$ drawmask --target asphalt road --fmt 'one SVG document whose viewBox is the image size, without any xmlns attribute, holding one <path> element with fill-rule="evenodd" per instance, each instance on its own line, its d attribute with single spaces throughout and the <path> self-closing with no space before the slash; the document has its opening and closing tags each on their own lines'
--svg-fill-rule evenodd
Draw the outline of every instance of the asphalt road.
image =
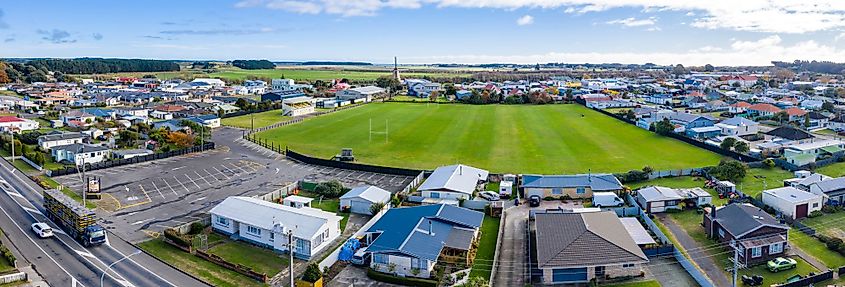
<svg viewBox="0 0 845 287">
<path fill-rule="evenodd" d="M 44 216 L 44 210 L 42 206 L 41 188 L 13 167 L 6 160 L 0 160 L 0 188 L 3 192 L 0 196 L 0 225 L 10 239 L 17 254 L 21 254 L 26 262 L 34 264 L 37 271 L 52 286 L 100 286 L 100 278 L 108 269 L 102 286 L 207 286 L 207 285 L 149 256 L 110 233 L 108 243 L 96 247 L 86 248 L 65 234 Z M 29 226 L 35 222 L 48 222 L 57 232 L 54 238 L 40 239 L 31 232 Z"/>
</svg>

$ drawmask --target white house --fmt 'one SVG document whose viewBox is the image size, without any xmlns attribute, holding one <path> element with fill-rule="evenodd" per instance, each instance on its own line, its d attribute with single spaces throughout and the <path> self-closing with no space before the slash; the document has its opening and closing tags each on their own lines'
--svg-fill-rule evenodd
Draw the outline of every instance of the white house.
<svg viewBox="0 0 845 287">
<path fill-rule="evenodd" d="M 282 100 L 282 105 L 283 115 L 288 116 L 300 116 L 309 114 L 315 112 L 315 108 L 314 99 L 310 97 L 306 96 L 300 96 L 298 97 L 290 98 Z"/>
<path fill-rule="evenodd" d="M 361 87 L 348 89 L 339 91 L 336 93 L 336 97 L 341 100 L 351 100 L 355 101 L 360 99 L 364 99 L 364 101 L 369 102 L 379 95 L 384 93 L 386 90 L 382 88 L 374 86 L 367 86 Z"/>
<path fill-rule="evenodd" d="M 19 118 L 14 116 L 0 116 L 0 130 L 7 132 L 18 132 L 39 129 L 40 125 L 37 121 L 26 119 Z"/>
<path fill-rule="evenodd" d="M 759 128 L 759 124 L 751 120 L 740 117 L 735 117 L 716 124 L 715 123 L 715 127 L 717 127 L 721 130 L 721 134 L 727 136 L 741 136 L 755 134 L 757 133 Z"/>
<path fill-rule="evenodd" d="M 391 193 L 383 189 L 373 186 L 360 186 L 350 190 L 350 191 L 340 197 L 340 205 L 341 209 L 349 209 L 350 212 L 360 214 L 371 215 L 370 206 L 375 203 L 384 203 L 388 208 L 391 197 Z"/>
<path fill-rule="evenodd" d="M 64 145 L 77 144 L 82 143 L 86 136 L 84 134 L 76 132 L 56 132 L 40 136 L 37 138 L 38 144 L 43 150 L 47 150 L 51 148 L 51 147 Z"/>
<path fill-rule="evenodd" d="M 787 161 L 798 166 L 802 166 L 814 162 L 820 155 L 827 154 L 841 154 L 845 149 L 845 142 L 837 140 L 820 140 L 818 141 L 792 145 L 785 148 L 784 151 L 784 156 Z"/>
<path fill-rule="evenodd" d="M 470 199 L 478 186 L 479 182 L 486 181 L 489 174 L 488 171 L 465 165 L 458 164 L 447 166 L 439 167 L 422 183 L 418 189 L 424 198 L 443 199 L 448 199 L 452 203 L 456 203 L 460 199 Z"/>
<path fill-rule="evenodd" d="M 197 78 L 192 81 L 192 83 L 204 83 L 209 85 L 213 87 L 222 87 L 226 86 L 224 81 L 220 79 L 206 78 Z"/>
<path fill-rule="evenodd" d="M 637 190 L 636 201 L 647 213 L 656 213 L 663 212 L 669 209 L 680 209 L 682 203 L 687 206 L 691 207 L 711 204 L 712 200 L 712 195 L 700 188 L 680 189 L 658 186 L 652 186 Z"/>
<path fill-rule="evenodd" d="M 111 151 L 109 148 L 102 146 L 79 143 L 74 144 L 64 145 L 51 147 L 50 149 L 54 162 L 60 162 L 64 161 L 76 164 L 91 164 L 101 162 L 108 159 Z"/>
<path fill-rule="evenodd" d="M 767 190 L 763 190 L 762 197 L 763 203 L 794 219 L 798 219 L 806 217 L 813 211 L 821 210 L 823 201 L 823 196 L 795 188 L 790 186 Z"/>
<path fill-rule="evenodd" d="M 432 92 L 441 90 L 441 84 L 432 82 L 427 80 L 419 79 L 406 79 L 405 82 L 408 88 L 408 93 L 410 96 L 425 97 L 429 96 Z"/>
<path fill-rule="evenodd" d="M 246 241 L 278 251 L 287 252 L 287 233 L 292 231 L 294 242 L 294 256 L 307 260 L 330 245 L 341 234 L 340 225 L 341 217 L 336 214 L 309 207 L 297 208 L 265 201 L 257 198 L 234 196 L 227 198 L 210 210 L 213 230 L 240 240 Z"/>
</svg>

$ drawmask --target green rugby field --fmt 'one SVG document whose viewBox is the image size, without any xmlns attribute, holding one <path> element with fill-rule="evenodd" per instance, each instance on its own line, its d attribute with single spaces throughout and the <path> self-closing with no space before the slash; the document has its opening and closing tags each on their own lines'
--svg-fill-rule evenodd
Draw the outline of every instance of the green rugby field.
<svg viewBox="0 0 845 287">
<path fill-rule="evenodd" d="M 358 162 L 389 166 L 428 169 L 443 165 L 461 163 L 487 169 L 494 172 L 560 174 L 596 172 L 622 172 L 648 165 L 657 170 L 677 169 L 715 165 L 720 159 L 719 155 L 673 139 L 657 135 L 578 105 L 483 105 L 388 103 L 372 103 L 360 107 L 312 118 L 300 123 L 258 133 L 258 137 L 286 146 L 297 152 L 328 159 L 345 147 L 352 148 Z M 373 133 L 369 132 L 371 120 Z"/>
</svg>

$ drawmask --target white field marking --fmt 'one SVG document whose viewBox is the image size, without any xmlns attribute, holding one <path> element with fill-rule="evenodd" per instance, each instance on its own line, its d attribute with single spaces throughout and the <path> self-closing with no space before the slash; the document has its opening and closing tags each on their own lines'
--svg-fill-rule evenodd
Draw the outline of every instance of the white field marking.
<svg viewBox="0 0 845 287">
<path fill-rule="evenodd" d="M 226 177 L 227 180 L 232 178 L 228 176 L 215 167 L 212 167 L 212 168 L 225 177 Z"/>
<path fill-rule="evenodd" d="M 186 174 L 185 173 L 186 178 L 192 183 L 199 189 L 201 189 L 199 185 L 191 178 Z"/>
<path fill-rule="evenodd" d="M 163 196 L 163 193 L 162 193 L 154 182 L 155 181 L 151 181 L 152 184 L 156 190 L 160 195 L 163 199 L 167 199 Z"/>
<path fill-rule="evenodd" d="M 195 170 L 194 171 L 194 172 L 198 177 L 204 181 L 210 186 L 211 186 L 211 183 L 201 175 Z"/>
<path fill-rule="evenodd" d="M 170 182 L 168 182 L 163 178 L 160 179 L 168 186 L 168 187 L 174 194 L 174 195 L 178 196 L 178 194 L 169 183 Z"/>
<path fill-rule="evenodd" d="M 190 192 L 188 188 L 175 176 L 172 177 L 180 184 L 178 185 L 180 185 L 184 188 L 187 193 L 189 193 Z"/>
</svg>

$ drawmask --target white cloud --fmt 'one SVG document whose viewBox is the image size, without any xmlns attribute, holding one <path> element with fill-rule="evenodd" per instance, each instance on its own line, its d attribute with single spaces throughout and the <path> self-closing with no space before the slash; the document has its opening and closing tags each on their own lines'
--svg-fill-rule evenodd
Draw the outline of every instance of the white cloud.
<svg viewBox="0 0 845 287">
<path fill-rule="evenodd" d="M 845 32 L 843 32 L 841 33 L 836 36 L 835 36 L 834 40 L 835 42 L 839 42 L 841 40 L 845 39 Z"/>
<path fill-rule="evenodd" d="M 627 27 L 651 26 L 655 25 L 657 20 L 654 16 L 646 19 L 639 19 L 632 17 L 623 19 L 617 19 L 605 22 L 606 24 L 617 25 L 621 25 Z"/>
<path fill-rule="evenodd" d="M 530 25 L 534 23 L 534 19 L 533 16 L 529 15 L 525 15 L 517 19 L 516 23 L 520 26 Z"/>
<path fill-rule="evenodd" d="M 707 29 L 727 29 L 745 31 L 780 33 L 802 33 L 845 28 L 845 0 L 749 0 L 745 1 L 727 0 L 713 0 L 709 1 L 693 0 L 242 0 L 234 5 L 238 7 L 264 7 L 285 10 L 300 13 L 324 13 L 348 16 L 371 16 L 386 8 L 416 9 L 426 5 L 440 7 L 489 8 L 510 10 L 524 8 L 556 9 L 563 8 L 565 13 L 583 13 L 598 12 L 616 8 L 639 8 L 645 11 L 680 11 L 691 17 L 696 17 L 691 26 Z"/>
<path fill-rule="evenodd" d="M 799 42 L 793 45 L 783 45 L 781 38 L 777 35 L 753 41 L 735 41 L 727 48 L 707 46 L 687 51 L 675 52 L 608 52 L 604 53 L 592 52 L 551 52 L 543 54 L 523 55 L 456 55 L 417 57 L 404 57 L 408 62 L 431 63 L 465 63 L 469 64 L 492 63 L 515 63 L 528 64 L 540 62 L 595 63 L 621 63 L 640 64 L 648 62 L 660 64 L 672 64 L 681 63 L 685 65 L 702 65 L 707 64 L 731 66 L 748 65 L 770 65 L 770 61 L 817 60 L 833 60 L 845 58 L 845 49 L 822 45 L 814 41 Z"/>
</svg>

